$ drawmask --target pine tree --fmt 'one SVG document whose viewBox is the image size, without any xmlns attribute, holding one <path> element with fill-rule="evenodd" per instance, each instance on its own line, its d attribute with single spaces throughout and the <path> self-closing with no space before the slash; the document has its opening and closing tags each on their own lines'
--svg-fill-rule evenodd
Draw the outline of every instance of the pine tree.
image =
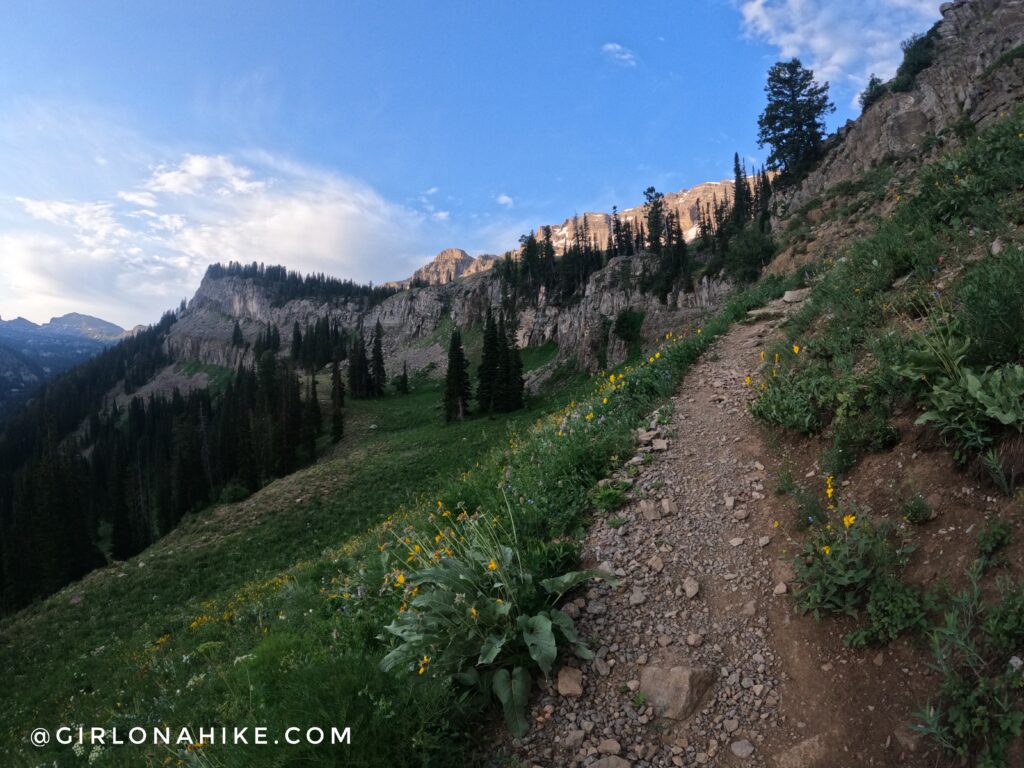
<svg viewBox="0 0 1024 768">
<path fill-rule="evenodd" d="M 244 346 L 244 337 L 237 319 L 234 323 L 232 334 L 232 345 L 235 347 L 240 347 Z"/>
<path fill-rule="evenodd" d="M 769 166 L 780 170 L 784 178 L 790 181 L 796 180 L 807 172 L 818 157 L 825 132 L 824 116 L 835 111 L 835 107 L 829 100 L 827 82 L 821 85 L 816 82 L 812 71 L 804 68 L 799 60 L 795 58 L 787 62 L 778 62 L 769 69 L 766 87 L 767 105 L 759 120 L 759 146 L 769 145 L 772 151 L 768 158 Z"/>
<path fill-rule="evenodd" d="M 331 398 L 332 406 L 336 409 L 344 408 L 345 400 L 345 388 L 340 373 L 340 368 L 338 360 L 336 359 L 332 362 L 331 377 Z"/>
<path fill-rule="evenodd" d="M 462 344 L 460 331 L 456 328 L 452 333 L 449 347 L 444 400 L 445 417 L 447 421 L 457 420 L 462 421 L 468 413 L 468 403 L 470 384 L 468 370 L 468 364 Z"/>
<path fill-rule="evenodd" d="M 742 229 L 750 217 L 752 208 L 750 196 L 750 189 L 747 182 L 745 170 L 741 165 L 738 151 L 734 156 L 734 197 L 732 213 L 733 224 L 736 231 Z"/>
<path fill-rule="evenodd" d="M 486 317 L 483 338 L 483 346 L 480 365 L 477 371 L 477 398 L 479 411 L 484 414 L 491 413 L 495 408 L 495 387 L 498 375 L 498 329 L 493 317 L 490 307 L 488 307 Z"/>
<path fill-rule="evenodd" d="M 651 253 L 660 253 L 662 245 L 665 227 L 665 206 L 663 194 L 656 191 L 654 187 L 649 187 L 644 191 L 645 203 L 645 211 L 647 223 L 647 248 Z"/>
<path fill-rule="evenodd" d="M 344 433 L 344 415 L 341 406 L 333 405 L 331 415 L 331 439 L 333 443 L 339 442 Z"/>
<path fill-rule="evenodd" d="M 403 361 L 402 373 L 394 380 L 395 387 L 397 394 L 409 394 L 409 386 L 407 366 L 407 362 Z"/>
<path fill-rule="evenodd" d="M 291 359 L 298 361 L 302 359 L 303 345 L 303 336 L 298 321 L 295 321 L 293 325 L 291 348 Z"/>
<path fill-rule="evenodd" d="M 370 374 L 372 385 L 372 396 L 378 397 L 383 395 L 386 382 L 386 375 L 382 347 L 383 330 L 379 319 L 375 326 L 374 338 L 372 346 L 372 367 Z"/>
</svg>

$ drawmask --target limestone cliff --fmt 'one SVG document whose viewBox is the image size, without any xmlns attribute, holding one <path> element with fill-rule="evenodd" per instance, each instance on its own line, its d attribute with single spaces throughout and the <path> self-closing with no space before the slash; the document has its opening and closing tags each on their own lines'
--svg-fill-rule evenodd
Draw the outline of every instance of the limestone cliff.
<svg viewBox="0 0 1024 768">
<path fill-rule="evenodd" d="M 449 323 L 466 330 L 482 322 L 488 307 L 496 309 L 501 303 L 500 276 L 492 270 L 464 276 L 449 282 L 404 290 L 371 307 L 363 301 L 321 301 L 299 298 L 276 307 L 264 286 L 242 277 L 206 278 L 169 335 L 166 348 L 175 360 L 192 359 L 232 368 L 253 362 L 251 350 L 230 343 L 236 319 L 247 341 L 252 343 L 269 322 L 278 326 L 286 345 L 294 322 L 303 327 L 326 315 L 347 330 L 372 329 L 379 320 L 384 331 L 388 371 L 397 371 L 405 361 L 413 371 L 434 363 L 443 368 Z M 572 359 L 585 369 L 595 370 L 602 360 L 610 364 L 621 362 L 627 353 L 622 341 L 609 332 L 619 311 L 630 308 L 644 313 L 643 335 L 651 340 L 669 330 L 678 330 L 689 320 L 720 300 L 729 289 L 728 284 L 704 281 L 695 293 L 677 293 L 664 304 L 638 287 L 649 256 L 614 258 L 605 268 L 592 275 L 580 297 L 561 305 L 549 302 L 542 289 L 535 301 L 526 301 L 520 315 L 519 344 L 524 347 L 555 341 L 559 348 L 556 364 Z"/>
<path fill-rule="evenodd" d="M 866 109 L 857 120 L 849 122 L 828 140 L 825 158 L 800 186 L 782 198 L 789 211 L 795 210 L 843 182 L 853 181 L 878 164 L 903 159 L 918 159 L 929 150 L 927 138 L 948 134 L 965 120 L 981 127 L 1024 102 L 1024 39 L 1024 2 L 1020 0 L 960 0 L 941 5 L 942 18 L 933 29 L 936 47 L 934 63 L 916 76 L 912 90 L 887 94 Z"/>
</svg>

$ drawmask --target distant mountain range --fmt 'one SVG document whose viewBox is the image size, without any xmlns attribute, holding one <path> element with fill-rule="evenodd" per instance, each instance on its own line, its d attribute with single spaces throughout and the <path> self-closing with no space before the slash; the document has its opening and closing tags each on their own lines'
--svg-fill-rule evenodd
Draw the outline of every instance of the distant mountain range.
<svg viewBox="0 0 1024 768">
<path fill-rule="evenodd" d="M 40 325 L 21 317 L 10 320 L 0 319 L 0 416 L 12 405 L 26 397 L 42 383 L 58 373 L 94 355 L 107 346 L 133 333 L 138 329 L 128 331 L 113 323 L 94 317 L 77 313 L 68 313 Z"/>
<path fill-rule="evenodd" d="M 460 248 L 447 248 L 439 253 L 432 261 L 419 269 L 409 279 L 385 284 L 401 288 L 419 285 L 443 285 L 463 276 L 488 270 L 500 261 L 501 257 L 493 255 L 472 256 Z M 699 212 L 733 196 L 734 184 L 732 180 L 701 183 L 691 188 L 664 194 L 666 209 L 678 217 L 685 239 L 691 241 L 697 238 Z M 602 247 L 607 243 L 612 230 L 612 214 L 604 212 L 585 212 L 551 226 L 553 243 L 557 254 L 562 255 L 575 238 L 577 229 L 585 227 L 590 240 Z M 635 227 L 643 222 L 646 214 L 644 204 L 618 211 L 618 216 L 623 223 L 628 222 Z M 545 226 L 541 225 L 534 230 L 539 237 Z M 756 177 L 747 177 L 752 182 Z"/>
</svg>

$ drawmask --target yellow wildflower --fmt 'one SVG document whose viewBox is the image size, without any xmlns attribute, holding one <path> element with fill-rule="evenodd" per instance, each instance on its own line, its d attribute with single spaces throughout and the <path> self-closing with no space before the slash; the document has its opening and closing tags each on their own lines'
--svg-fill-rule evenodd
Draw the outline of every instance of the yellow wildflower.
<svg viewBox="0 0 1024 768">
<path fill-rule="evenodd" d="M 487 566 L 488 571 L 495 571 L 499 568 L 496 562 L 492 557 Z"/>
<path fill-rule="evenodd" d="M 826 556 L 830 555 L 832 550 L 830 546 L 828 545 L 824 545 L 821 550 Z"/>
<path fill-rule="evenodd" d="M 851 514 L 843 516 L 843 523 L 844 527 L 848 529 L 853 526 L 856 522 L 856 516 Z"/>
<path fill-rule="evenodd" d="M 660 351 L 658 352 L 656 352 L 654 356 L 655 358 L 656 359 L 660 359 L 661 355 Z"/>
<path fill-rule="evenodd" d="M 609 401 L 607 397 L 604 397 L 602 400 L 602 404 L 605 405 L 607 405 Z"/>
<path fill-rule="evenodd" d="M 746 375 L 744 380 L 745 384 L 745 385 L 750 386 L 752 381 L 750 375 Z"/>
<path fill-rule="evenodd" d="M 399 572 L 396 578 L 396 584 L 399 586 L 404 585 L 406 580 L 405 576 L 403 572 Z"/>
<path fill-rule="evenodd" d="M 780 524 L 778 520 L 774 520 L 772 524 L 773 528 L 778 528 Z"/>
<path fill-rule="evenodd" d="M 794 354 L 799 354 L 801 347 L 797 344 L 793 344 L 792 349 Z"/>
<path fill-rule="evenodd" d="M 428 656 L 424 655 L 421 660 L 418 671 L 418 675 L 423 675 L 425 671 L 427 665 L 429 664 L 430 660 Z"/>
<path fill-rule="evenodd" d="M 472 619 L 476 619 L 478 615 L 478 611 L 475 607 L 471 607 L 470 614 Z"/>
<path fill-rule="evenodd" d="M 759 351 L 759 358 L 762 362 L 763 361 L 765 360 L 766 354 L 764 350 Z"/>
</svg>

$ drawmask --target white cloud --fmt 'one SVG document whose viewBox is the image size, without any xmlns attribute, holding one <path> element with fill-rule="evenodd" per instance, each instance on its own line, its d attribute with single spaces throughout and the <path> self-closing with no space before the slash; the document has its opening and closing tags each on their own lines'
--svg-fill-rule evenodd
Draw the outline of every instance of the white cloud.
<svg viewBox="0 0 1024 768">
<path fill-rule="evenodd" d="M 873 72 L 886 80 L 891 77 L 902 59 L 900 42 L 915 33 L 924 32 L 939 17 L 937 0 L 861 0 L 855 3 L 839 2 L 835 0 L 739 0 L 745 34 L 765 41 L 777 47 L 781 58 L 798 57 L 813 70 L 818 81 L 829 81 L 840 94 L 854 100 Z"/>
<path fill-rule="evenodd" d="M 514 204 L 514 200 L 508 194 L 502 193 L 497 196 L 496 201 L 499 205 L 507 207 L 512 207 Z"/>
<path fill-rule="evenodd" d="M 423 193 L 424 195 L 429 196 L 437 194 L 439 191 L 439 186 L 432 186 Z"/>
<path fill-rule="evenodd" d="M 186 155 L 182 162 L 175 166 L 159 166 L 144 187 L 153 192 L 165 192 L 177 195 L 195 195 L 209 188 L 210 184 L 217 184 L 216 193 L 226 196 L 235 193 L 253 193 L 263 188 L 264 182 L 250 180 L 251 171 L 247 168 L 239 166 L 222 155 L 215 156 L 201 155 Z"/>
<path fill-rule="evenodd" d="M 251 164 L 220 156 L 186 155 L 180 163 L 159 166 L 131 185 L 140 191 L 112 193 L 110 200 L 76 201 L 17 196 L 26 226 L 9 228 L 0 238 L 0 301 L 5 315 L 21 314 L 38 320 L 68 311 L 86 311 L 125 325 L 156 321 L 160 311 L 191 295 L 209 263 L 229 261 L 279 263 L 304 272 L 319 271 L 364 282 L 400 279 L 419 267 L 442 237 L 441 225 L 449 219 L 449 211 L 422 211 L 388 201 L 370 187 L 358 181 L 263 154 L 253 154 Z"/>
<path fill-rule="evenodd" d="M 145 191 L 125 192 L 117 192 L 117 197 L 126 202 L 132 203 L 147 208 L 153 208 L 157 206 L 157 202 L 153 193 Z"/>
<path fill-rule="evenodd" d="M 628 67 L 634 67 L 638 64 L 636 55 L 633 51 L 618 43 L 612 42 L 603 45 L 600 52 L 609 60 L 618 65 Z"/>
</svg>

